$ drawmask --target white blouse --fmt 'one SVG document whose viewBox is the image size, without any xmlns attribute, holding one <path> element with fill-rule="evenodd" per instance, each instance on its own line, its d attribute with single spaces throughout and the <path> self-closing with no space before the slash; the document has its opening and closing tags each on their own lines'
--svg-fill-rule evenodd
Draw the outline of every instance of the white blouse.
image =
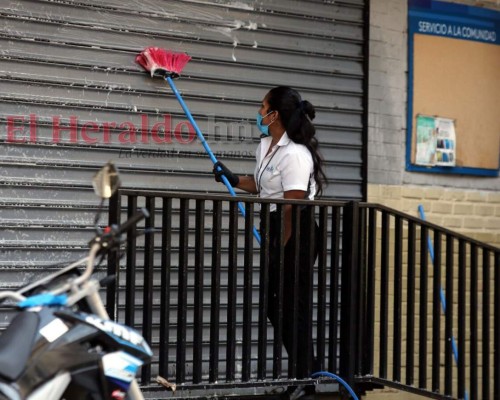
<svg viewBox="0 0 500 400">
<path fill-rule="evenodd" d="M 316 190 L 316 183 L 314 179 L 314 166 L 312 157 L 310 152 L 305 145 L 294 143 L 285 132 L 278 143 L 274 146 L 271 152 L 267 154 L 272 141 L 272 137 L 266 137 L 261 140 L 256 152 L 256 168 L 254 174 L 255 181 L 261 198 L 284 198 L 284 191 L 297 190 L 307 191 L 306 199 L 313 200 Z"/>
</svg>

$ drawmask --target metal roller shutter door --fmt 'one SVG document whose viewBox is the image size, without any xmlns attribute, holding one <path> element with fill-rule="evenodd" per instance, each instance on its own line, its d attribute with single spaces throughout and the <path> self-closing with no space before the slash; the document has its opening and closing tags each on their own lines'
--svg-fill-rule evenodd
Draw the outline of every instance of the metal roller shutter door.
<svg viewBox="0 0 500 400">
<path fill-rule="evenodd" d="M 237 173 L 253 172 L 258 135 L 254 120 L 258 105 L 269 88 L 278 85 L 291 85 L 317 107 L 316 127 L 330 183 L 324 195 L 340 199 L 361 199 L 363 191 L 364 109 L 364 0 L 345 0 L 340 2 L 306 1 L 170 1 L 152 0 L 144 3 L 113 0 L 50 1 L 42 0 L 1 0 L 0 23 L 0 248 L 0 278 L 5 288 L 31 281 L 45 265 L 72 260 L 83 254 L 92 235 L 92 223 L 97 201 L 92 192 L 90 181 L 94 172 L 108 160 L 113 159 L 119 167 L 126 187 L 204 192 L 225 189 L 214 186 L 210 162 L 199 142 L 192 139 L 183 127 L 186 119 L 174 96 L 162 81 L 150 79 L 134 62 L 135 55 L 148 45 L 188 52 L 192 57 L 177 85 L 211 147 Z M 152 126 L 163 122 L 174 131 L 159 144 L 151 136 Z"/>
</svg>

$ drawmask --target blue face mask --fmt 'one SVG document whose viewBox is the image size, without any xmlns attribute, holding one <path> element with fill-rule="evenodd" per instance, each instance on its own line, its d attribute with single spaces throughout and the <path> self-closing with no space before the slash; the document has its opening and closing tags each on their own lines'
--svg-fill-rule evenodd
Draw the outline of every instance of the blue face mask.
<svg viewBox="0 0 500 400">
<path fill-rule="evenodd" d="M 256 122 L 256 124 L 261 133 L 265 136 L 269 136 L 269 126 L 275 121 L 273 121 L 268 125 L 264 125 L 262 124 L 262 120 L 271 113 L 274 111 L 270 111 L 269 113 L 263 116 L 259 113 L 257 113 Z"/>
</svg>

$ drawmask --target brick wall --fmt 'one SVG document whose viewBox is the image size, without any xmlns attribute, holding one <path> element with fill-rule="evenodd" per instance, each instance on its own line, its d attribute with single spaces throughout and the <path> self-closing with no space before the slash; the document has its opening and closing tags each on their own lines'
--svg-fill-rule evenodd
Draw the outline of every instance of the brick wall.
<svg viewBox="0 0 500 400">
<path fill-rule="evenodd" d="M 383 185 L 371 184 L 368 187 L 368 201 L 383 204 L 414 216 L 419 216 L 417 207 L 421 204 L 424 209 L 427 221 L 431 222 L 489 244 L 500 247 L 500 192 L 496 191 L 466 190 L 440 187 Z"/>
</svg>

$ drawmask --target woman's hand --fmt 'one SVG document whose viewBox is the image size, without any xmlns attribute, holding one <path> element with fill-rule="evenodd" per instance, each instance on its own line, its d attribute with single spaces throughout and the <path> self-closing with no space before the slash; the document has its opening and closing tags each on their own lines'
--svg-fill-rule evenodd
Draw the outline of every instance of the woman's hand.
<svg viewBox="0 0 500 400">
<path fill-rule="evenodd" d="M 214 164 L 213 171 L 213 172 L 215 176 L 215 180 L 218 182 L 222 182 L 222 176 L 225 176 L 232 187 L 236 187 L 237 186 L 239 182 L 239 178 L 237 175 L 233 174 L 231 170 L 225 166 L 222 162 L 218 161 Z"/>
<path fill-rule="evenodd" d="M 232 173 L 232 171 L 221 162 L 219 161 L 214 164 L 213 171 L 215 178 L 216 182 L 222 182 L 222 176 L 226 177 L 231 185 L 232 186 L 253 194 L 258 193 L 255 181 L 253 176 L 238 176 Z"/>
</svg>

